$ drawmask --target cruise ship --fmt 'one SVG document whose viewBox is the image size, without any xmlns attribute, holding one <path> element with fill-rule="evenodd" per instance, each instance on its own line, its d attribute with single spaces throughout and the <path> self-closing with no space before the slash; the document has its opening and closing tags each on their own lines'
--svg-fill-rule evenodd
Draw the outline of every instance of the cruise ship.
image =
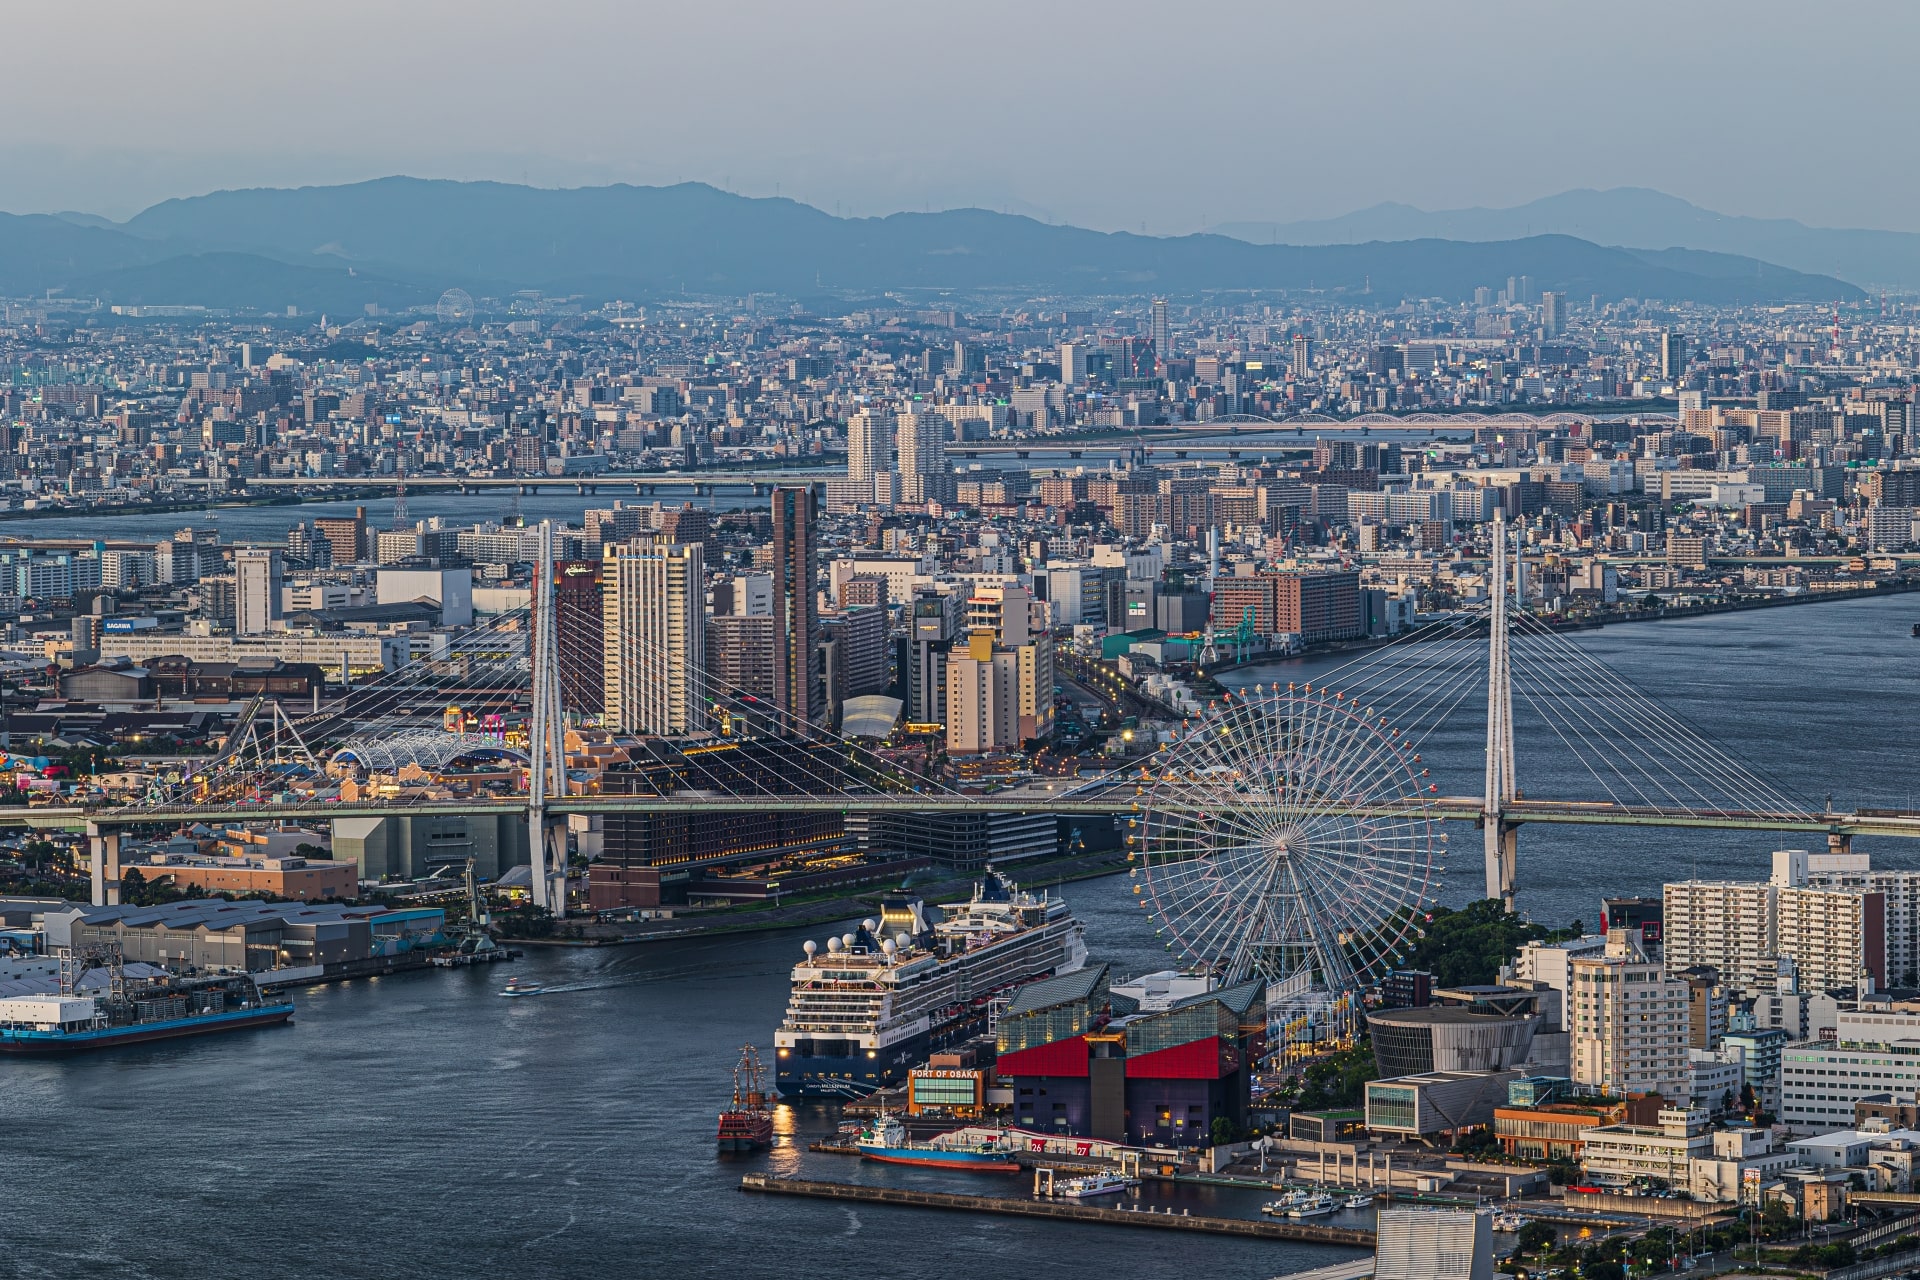
<svg viewBox="0 0 1920 1280">
<path fill-rule="evenodd" d="M 812 940 L 804 944 L 805 959 L 793 969 L 788 1013 L 776 1034 L 776 1087 L 783 1097 L 855 1099 L 903 1081 L 909 1069 L 933 1052 L 985 1031 L 991 999 L 1022 982 L 1081 969 L 1087 960 L 1082 927 L 1059 898 L 1024 890 L 989 868 L 968 902 L 943 909 L 900 894 L 883 900 L 881 921 L 865 920 L 855 932 L 829 939 L 824 952 Z"/>
</svg>

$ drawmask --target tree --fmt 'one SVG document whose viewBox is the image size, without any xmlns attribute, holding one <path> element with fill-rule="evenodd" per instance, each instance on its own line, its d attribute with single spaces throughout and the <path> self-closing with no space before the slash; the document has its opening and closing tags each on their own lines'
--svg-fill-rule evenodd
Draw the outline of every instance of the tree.
<svg viewBox="0 0 1920 1280">
<path fill-rule="evenodd" d="M 1459 910 L 1438 907 L 1424 923 L 1424 936 L 1416 939 L 1405 962 L 1407 967 L 1432 972 L 1437 986 L 1487 985 L 1497 980 L 1499 970 L 1525 942 L 1533 940 L 1552 941 L 1578 937 L 1583 923 L 1575 920 L 1568 930 L 1558 931 L 1525 920 L 1509 911 L 1497 899 L 1482 899 Z"/>
<path fill-rule="evenodd" d="M 1236 1140 L 1236 1130 L 1233 1121 L 1228 1117 L 1223 1115 L 1214 1117 L 1210 1127 L 1210 1135 L 1213 1144 L 1217 1146 L 1226 1145 Z"/>
<path fill-rule="evenodd" d="M 1521 1254 L 1529 1254 L 1547 1251 L 1555 1243 L 1557 1236 L 1555 1229 L 1547 1223 L 1535 1220 L 1526 1222 L 1519 1231 L 1517 1238 L 1517 1252 Z"/>
</svg>

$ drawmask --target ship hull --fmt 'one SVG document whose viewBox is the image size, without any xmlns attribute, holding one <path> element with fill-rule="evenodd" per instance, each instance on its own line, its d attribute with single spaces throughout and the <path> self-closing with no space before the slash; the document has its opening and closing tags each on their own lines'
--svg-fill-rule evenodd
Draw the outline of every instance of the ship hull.
<svg viewBox="0 0 1920 1280">
<path fill-rule="evenodd" d="M 860 1145 L 859 1150 L 863 1158 L 883 1163 L 973 1172 L 1019 1172 L 1022 1166 L 1002 1155 L 973 1152 L 950 1152 L 933 1149 L 883 1147 Z"/>
<path fill-rule="evenodd" d="M 932 1035 L 920 1034 L 887 1046 L 883 1057 L 867 1058 L 864 1053 L 827 1055 L 804 1054 L 797 1048 L 779 1050 L 774 1087 L 782 1097 L 806 1100 L 855 1100 L 904 1082 L 913 1065 L 922 1061 L 936 1047 Z"/>
<path fill-rule="evenodd" d="M 122 1047 L 133 1044 L 281 1024 L 290 1020 L 294 1011 L 292 1004 L 90 1031 L 62 1033 L 0 1031 L 0 1053 L 41 1056 L 56 1056 Z"/>
</svg>

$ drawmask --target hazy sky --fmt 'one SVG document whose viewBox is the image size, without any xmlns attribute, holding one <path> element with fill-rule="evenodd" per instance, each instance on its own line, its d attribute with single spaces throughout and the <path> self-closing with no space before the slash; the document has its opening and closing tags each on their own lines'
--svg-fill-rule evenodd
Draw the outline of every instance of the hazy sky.
<svg viewBox="0 0 1920 1280">
<path fill-rule="evenodd" d="M 1566 4 L 1111 0 L 973 0 L 963 3 L 749 0 L 666 5 L 639 0 L 328 0 L 312 4 L 15 0 L 9 7 L 0 150 L 0 208 L 18 212 L 75 209 L 123 217 L 159 199 L 225 187 L 343 182 L 394 173 L 566 185 L 699 179 L 749 194 L 783 194 L 843 213 L 976 205 L 1106 228 L 1181 232 L 1224 221 L 1326 217 L 1389 199 L 1431 208 L 1514 204 L 1576 186 L 1649 185 L 1725 212 L 1920 231 L 1920 168 L 1912 160 L 1920 6 L 1911 3 L 1625 2 Z"/>
</svg>

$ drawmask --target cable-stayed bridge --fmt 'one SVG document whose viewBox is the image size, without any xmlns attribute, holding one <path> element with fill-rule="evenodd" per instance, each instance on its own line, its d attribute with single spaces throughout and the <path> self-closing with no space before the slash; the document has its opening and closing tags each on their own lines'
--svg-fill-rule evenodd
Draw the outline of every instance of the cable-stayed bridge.
<svg viewBox="0 0 1920 1280">
<path fill-rule="evenodd" d="M 95 902 L 117 902 L 120 838 L 190 822 L 327 821 L 388 815 L 526 814 L 536 902 L 561 915 L 568 816 L 622 813 L 832 812 L 841 814 L 1017 812 L 1115 816 L 1125 835 L 1136 892 L 1174 951 L 1224 970 L 1283 978 L 1312 970 L 1316 982 L 1344 990 L 1393 963 L 1442 886 L 1455 830 L 1480 832 L 1469 873 L 1484 877 L 1485 895 L 1511 903 L 1522 879 L 1517 830 L 1527 824 L 1751 830 L 1844 848 L 1854 836 L 1920 837 L 1920 812 L 1844 811 L 1800 797 L 1692 728 L 1543 621 L 1515 607 L 1509 590 L 1519 567 L 1498 524 L 1490 599 L 1307 680 L 1237 689 L 1186 720 L 1154 751 L 1093 778 L 1043 778 L 984 794 L 960 789 L 935 770 L 916 770 L 882 742 L 782 720 L 780 709 L 691 670 L 707 718 L 784 741 L 779 785 L 742 781 L 697 748 L 682 753 L 676 785 L 616 795 L 569 769 L 567 737 L 589 710 L 573 704 L 582 672 L 598 672 L 604 654 L 558 626 L 549 526 L 531 608 L 479 623 L 303 717 L 265 699 L 249 705 L 218 755 L 154 780 L 142 794 L 65 807 L 0 810 L 0 824 L 85 831 L 92 844 Z M 1576 796 L 1527 795 L 1521 763 L 1548 759 L 1561 779 L 1585 777 Z M 1458 763 L 1464 744 L 1485 739 L 1478 796 Z M 1438 743 L 1457 762 L 1443 778 L 1425 755 Z"/>
</svg>

